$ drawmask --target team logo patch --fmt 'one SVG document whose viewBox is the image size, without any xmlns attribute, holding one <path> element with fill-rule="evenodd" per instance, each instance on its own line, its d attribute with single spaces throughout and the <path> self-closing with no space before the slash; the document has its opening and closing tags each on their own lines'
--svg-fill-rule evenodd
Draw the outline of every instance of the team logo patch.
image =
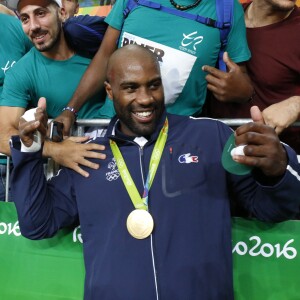
<svg viewBox="0 0 300 300">
<path fill-rule="evenodd" d="M 178 161 L 181 163 L 187 163 L 185 164 L 194 163 L 198 163 L 198 156 L 191 155 L 190 153 L 186 153 L 188 154 L 183 154 L 179 156 Z"/>
<path fill-rule="evenodd" d="M 108 169 L 110 169 L 110 171 L 106 173 L 106 179 L 109 181 L 117 180 L 120 176 L 119 170 L 118 170 L 115 158 L 113 158 L 111 162 L 108 165 Z"/>
<path fill-rule="evenodd" d="M 183 38 L 181 44 L 181 50 L 192 50 L 188 48 L 192 48 L 193 49 L 191 53 L 194 54 L 196 53 L 197 48 L 196 46 L 202 42 L 204 38 L 204 37 L 200 35 L 199 36 L 197 31 L 187 34 L 183 33 Z"/>
</svg>

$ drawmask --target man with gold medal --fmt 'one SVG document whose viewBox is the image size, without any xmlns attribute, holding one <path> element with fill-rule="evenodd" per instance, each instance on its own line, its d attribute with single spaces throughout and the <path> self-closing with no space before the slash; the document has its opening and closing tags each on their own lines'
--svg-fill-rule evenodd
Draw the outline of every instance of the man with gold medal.
<svg viewBox="0 0 300 300">
<path fill-rule="evenodd" d="M 286 145 L 281 144 L 273 128 L 262 124 L 260 111 L 256 108 L 251 109 L 254 122 L 239 127 L 232 136 L 233 131 L 223 123 L 213 119 L 198 119 L 167 114 L 164 107 L 164 94 L 158 61 L 151 51 L 136 45 L 129 45 L 118 50 L 111 56 L 107 69 L 106 92 L 113 102 L 117 115 L 110 122 L 105 136 L 94 139 L 93 143 L 105 144 L 106 159 L 100 162 L 100 168 L 92 171 L 87 179 L 65 167 L 47 183 L 44 177 L 41 151 L 21 152 L 21 142 L 27 147 L 32 145 L 34 131 L 38 130 L 44 140 L 46 132 L 45 100 L 41 100 L 32 121 L 27 122 L 21 117 L 18 136 L 12 137 L 11 149 L 14 166 L 12 186 L 22 234 L 32 240 L 53 236 L 61 227 L 81 225 L 86 272 L 85 285 L 85 300 L 142 300 L 184 300 L 208 300 L 233 299 L 231 227 L 231 203 L 241 206 L 249 216 L 268 221 L 280 221 L 292 218 L 298 213 L 300 201 L 300 168 L 295 152 Z M 229 166 L 236 162 L 241 166 L 251 167 L 239 176 L 235 166 L 233 170 L 225 164 L 228 140 L 231 147 L 244 145 L 242 155 L 233 155 Z"/>
</svg>

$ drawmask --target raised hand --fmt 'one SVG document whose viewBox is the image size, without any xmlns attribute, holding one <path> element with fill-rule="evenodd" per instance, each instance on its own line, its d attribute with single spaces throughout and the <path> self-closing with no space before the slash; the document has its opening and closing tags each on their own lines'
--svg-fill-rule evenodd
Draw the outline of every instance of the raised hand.
<svg viewBox="0 0 300 300">
<path fill-rule="evenodd" d="M 244 149 L 244 155 L 237 155 L 233 157 L 234 160 L 240 163 L 259 168 L 267 176 L 275 177 L 283 175 L 286 169 L 287 163 L 287 156 L 285 150 L 273 128 L 264 124 L 262 113 L 257 106 L 251 107 L 251 115 L 253 122 L 243 125 L 236 129 L 235 133 L 236 139 L 236 145 L 246 145 Z"/>
<path fill-rule="evenodd" d="M 35 137 L 38 133 L 36 132 L 38 131 L 42 142 L 44 141 L 46 136 L 47 130 L 47 121 L 48 119 L 46 111 L 46 100 L 43 96 L 39 100 L 38 105 L 35 112 L 31 110 L 32 114 L 28 111 L 20 118 L 19 125 L 19 135 L 22 142 L 26 147 L 31 147 L 35 141 Z"/>
<path fill-rule="evenodd" d="M 207 81 L 207 87 L 214 95 L 216 99 L 222 102 L 236 102 L 241 103 L 246 101 L 250 98 L 253 93 L 253 88 L 250 80 L 246 72 L 246 67 L 238 65 L 231 60 L 227 52 L 224 52 L 223 59 L 227 67 L 227 72 L 224 72 L 214 67 L 209 66 L 205 65 L 201 69 L 209 74 L 205 77 Z"/>
</svg>

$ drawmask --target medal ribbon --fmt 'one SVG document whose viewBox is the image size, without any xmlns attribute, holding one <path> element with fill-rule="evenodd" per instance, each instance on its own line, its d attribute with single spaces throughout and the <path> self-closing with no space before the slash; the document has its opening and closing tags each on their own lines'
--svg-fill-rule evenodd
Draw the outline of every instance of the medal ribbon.
<svg viewBox="0 0 300 300">
<path fill-rule="evenodd" d="M 143 198 L 141 197 L 131 176 L 121 153 L 118 146 L 114 141 L 110 140 L 110 146 L 120 173 L 122 180 L 129 195 L 133 204 L 136 209 L 141 209 L 148 210 L 148 198 L 149 192 L 159 164 L 166 142 L 168 133 L 168 121 L 166 117 L 166 119 L 153 149 L 149 165 L 149 170 L 146 182 L 144 186 Z"/>
</svg>

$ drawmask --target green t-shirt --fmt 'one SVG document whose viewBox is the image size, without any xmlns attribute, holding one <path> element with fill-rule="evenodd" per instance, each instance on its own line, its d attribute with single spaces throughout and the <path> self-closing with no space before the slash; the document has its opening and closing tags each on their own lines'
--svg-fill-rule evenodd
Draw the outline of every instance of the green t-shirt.
<svg viewBox="0 0 300 300">
<path fill-rule="evenodd" d="M 217 61 L 220 47 L 220 33 L 219 29 L 207 26 L 194 21 L 145 7 L 139 6 L 130 13 L 128 17 L 124 21 L 123 11 L 126 6 L 127 0 L 118 0 L 109 15 L 107 16 L 106 21 L 110 26 L 118 30 L 122 30 L 119 41 L 119 47 L 129 44 L 135 43 L 147 47 L 157 54 L 159 59 L 164 87 L 165 95 L 165 101 L 168 112 L 183 115 L 196 115 L 201 112 L 202 107 L 206 98 L 207 84 L 205 79 L 206 73 L 201 70 L 203 65 L 215 66 Z M 233 24 L 228 39 L 226 50 L 233 61 L 237 63 L 247 61 L 250 57 L 250 52 L 247 45 L 243 9 L 239 2 L 234 0 L 234 17 Z M 189 13 L 211 18 L 216 20 L 216 0 L 204 0 L 195 8 L 188 10 Z M 152 0 L 158 2 L 164 6 L 174 8 L 168 0 Z M 179 4 L 184 5 L 191 4 L 189 0 L 181 0 Z M 108 101 L 105 105 L 107 109 L 112 104 Z"/>
<path fill-rule="evenodd" d="M 0 106 L 10 106 L 27 108 L 32 107 L 36 107 L 40 97 L 45 97 L 47 101 L 47 111 L 49 118 L 55 118 L 60 114 L 71 98 L 78 85 L 80 80 L 91 60 L 87 58 L 77 55 L 72 56 L 71 58 L 63 61 L 54 60 L 46 57 L 33 47 L 25 56 L 17 62 L 12 70 L 7 73 L 0 102 Z M 101 108 L 103 104 L 103 95 L 98 93 L 83 105 L 78 114 L 78 118 L 84 119 L 103 118 L 101 114 Z"/>
<path fill-rule="evenodd" d="M 0 13 L 0 69 L 0 97 L 3 89 L 4 79 L 6 75 L 19 59 L 25 55 L 31 48 L 32 44 L 25 34 L 22 28 L 21 22 L 15 17 L 8 15 Z M 0 164 L 6 164 L 6 159 L 0 158 Z"/>
<path fill-rule="evenodd" d="M 21 23 L 17 18 L 12 16 L 0 13 L 0 68 L 0 96 L 3 88 L 4 77 L 13 65 L 24 55 L 29 51 L 32 46 L 31 42 L 24 33 L 22 28 Z"/>
</svg>

